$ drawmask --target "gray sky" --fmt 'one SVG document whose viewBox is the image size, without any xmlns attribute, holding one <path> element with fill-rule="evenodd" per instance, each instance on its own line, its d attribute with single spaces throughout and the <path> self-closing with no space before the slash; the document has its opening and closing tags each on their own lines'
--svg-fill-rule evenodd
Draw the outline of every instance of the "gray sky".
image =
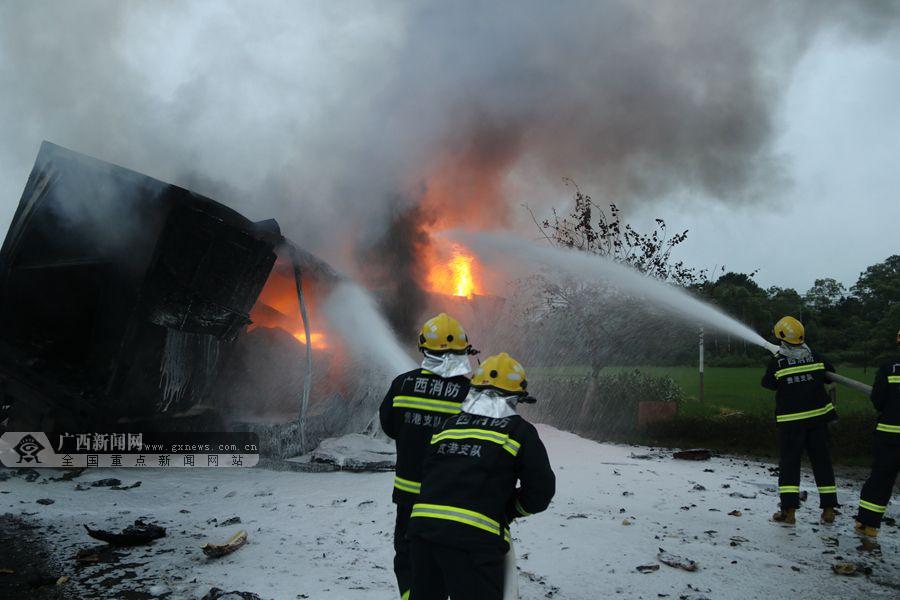
<svg viewBox="0 0 900 600">
<path fill-rule="evenodd" d="M 681 255 L 692 265 L 747 271 L 759 268 L 759 282 L 806 289 L 816 277 L 833 276 L 850 286 L 863 268 L 898 251 L 900 124 L 900 35 L 897 3 L 878 0 L 855 3 L 696 0 L 690 3 L 637 0 L 542 2 L 239 2 L 0 2 L 0 229 L 10 220 L 41 140 L 45 139 L 207 194 L 257 219 L 276 217 L 286 233 L 343 268 L 353 268 L 355 246 L 378 242 L 396 215 L 439 187 L 458 225 L 471 216 L 533 237 L 523 201 L 541 212 L 570 200 L 561 178 L 572 177 L 599 201 L 617 200 L 638 223 L 659 216 L 691 233 Z"/>
<path fill-rule="evenodd" d="M 850 287 L 866 267 L 900 252 L 900 76 L 900 40 L 895 36 L 874 42 L 843 43 L 826 35 L 814 45 L 798 65 L 780 109 L 781 130 L 776 145 L 788 166 L 791 183 L 785 190 L 776 190 L 770 200 L 738 209 L 709 200 L 677 201 L 647 208 L 643 215 L 661 214 L 673 225 L 691 230 L 680 255 L 689 263 L 709 268 L 725 265 L 728 269 L 746 273 L 759 268 L 757 279 L 761 284 L 808 289 L 816 278 L 833 277 Z"/>
</svg>

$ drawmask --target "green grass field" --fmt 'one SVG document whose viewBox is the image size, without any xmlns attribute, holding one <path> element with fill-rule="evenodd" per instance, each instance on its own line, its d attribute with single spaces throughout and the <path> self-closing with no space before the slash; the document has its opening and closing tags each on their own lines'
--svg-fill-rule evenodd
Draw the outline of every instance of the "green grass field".
<svg viewBox="0 0 900 600">
<path fill-rule="evenodd" d="M 609 372 L 634 369 L 653 375 L 667 375 L 678 383 L 686 396 L 679 413 L 685 416 L 711 416 L 726 411 L 740 411 L 745 413 L 772 414 L 774 407 L 774 393 L 761 387 L 759 383 L 765 369 L 748 367 L 729 368 L 725 367 L 707 367 L 704 377 L 704 402 L 699 402 L 699 376 L 696 367 L 613 367 L 604 371 Z M 846 414 L 857 412 L 874 412 L 866 395 L 838 385 L 837 390 L 837 404 L 839 413 Z M 588 367 L 562 367 L 558 368 L 532 368 L 529 373 L 533 378 L 538 379 L 566 376 L 587 375 Z M 857 367 L 837 367 L 838 373 L 871 385 L 876 369 Z"/>
</svg>

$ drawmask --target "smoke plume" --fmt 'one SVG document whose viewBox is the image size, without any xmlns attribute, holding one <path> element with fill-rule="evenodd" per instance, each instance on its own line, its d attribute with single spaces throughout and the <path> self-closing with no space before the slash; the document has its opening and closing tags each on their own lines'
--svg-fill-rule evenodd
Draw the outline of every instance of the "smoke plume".
<svg viewBox="0 0 900 600">
<path fill-rule="evenodd" d="M 0 207 L 9 220 L 42 138 L 205 193 L 257 219 L 277 217 L 287 235 L 345 269 L 360 272 L 360 256 L 399 256 L 419 242 L 395 237 L 418 234 L 403 220 L 419 214 L 441 226 L 515 227 L 521 219 L 520 202 L 543 207 L 560 200 L 560 178 L 570 175 L 597 198 L 627 203 L 656 200 L 683 190 L 727 202 L 748 201 L 783 184 L 785 178 L 771 144 L 778 130 L 777 109 L 794 67 L 816 35 L 827 30 L 863 39 L 896 30 L 899 4 L 888 1 L 847 3 L 699 0 L 688 3 L 642 0 L 410 2 L 128 2 L 91 0 L 74 3 L 38 1 L 0 4 Z"/>
</svg>

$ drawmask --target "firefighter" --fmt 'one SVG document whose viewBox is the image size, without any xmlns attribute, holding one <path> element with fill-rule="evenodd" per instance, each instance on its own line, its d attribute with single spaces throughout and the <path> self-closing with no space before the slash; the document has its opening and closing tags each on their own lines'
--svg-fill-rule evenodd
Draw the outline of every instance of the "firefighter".
<svg viewBox="0 0 900 600">
<path fill-rule="evenodd" d="M 896 356 L 882 365 L 876 374 L 870 397 L 875 409 L 880 413 L 875 433 L 874 458 L 871 473 L 861 491 L 858 514 L 856 518 L 856 531 L 871 537 L 876 537 L 900 467 L 900 350 Z M 898 351 L 900 348 L 900 329 L 897 333 Z"/>
<path fill-rule="evenodd" d="M 780 349 L 772 358 L 762 379 L 762 387 L 776 391 L 776 421 L 780 454 L 779 475 L 780 510 L 773 515 L 773 521 L 795 524 L 795 512 L 799 505 L 801 457 L 805 449 L 811 463 L 819 494 L 822 523 L 834 522 L 834 508 L 838 506 L 835 481 L 829 447 L 828 423 L 836 418 L 835 408 L 826 390 L 825 372 L 834 372 L 834 366 L 805 344 L 803 325 L 795 318 L 786 315 L 775 324 L 774 333 L 780 344 Z"/>
<path fill-rule="evenodd" d="M 393 501 L 397 506 L 394 539 L 395 554 L 394 567 L 401 598 L 407 600 L 411 583 L 411 569 L 409 543 L 405 538 L 411 510 L 419 495 L 422 478 L 422 466 L 433 433 L 439 429 L 447 418 L 459 413 L 461 404 L 467 395 L 473 370 L 469 358 L 473 352 L 465 331 L 458 321 L 442 312 L 426 322 L 421 329 L 418 346 L 423 355 L 422 367 L 400 375 L 392 383 L 380 407 L 380 421 L 383 431 L 396 442 L 396 475 L 394 480 Z"/>
<path fill-rule="evenodd" d="M 412 511 L 408 533 L 413 557 L 413 580 L 411 598 L 415 600 L 443 600 L 449 595 L 452 600 L 501 600 L 504 592 L 504 559 L 509 547 L 509 524 L 515 519 L 546 510 L 555 492 L 555 478 L 544 446 L 534 426 L 517 414 L 515 405 L 522 401 L 534 401 L 527 394 L 527 381 L 523 367 L 508 355 L 502 353 L 486 359 L 477 369 L 460 414 L 449 418 L 441 431 L 431 438 L 431 448 L 425 464 L 421 493 Z"/>
</svg>

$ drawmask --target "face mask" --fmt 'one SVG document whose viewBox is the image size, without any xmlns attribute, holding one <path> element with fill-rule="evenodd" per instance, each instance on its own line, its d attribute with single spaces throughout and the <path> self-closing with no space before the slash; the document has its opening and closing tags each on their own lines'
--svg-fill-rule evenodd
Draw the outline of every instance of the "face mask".
<svg viewBox="0 0 900 600">
<path fill-rule="evenodd" d="M 426 351 L 422 363 L 422 368 L 432 372 L 442 377 L 448 378 L 458 376 L 472 377 L 473 369 L 471 363 L 467 354 L 457 354 L 448 352 L 441 354 L 432 354 Z"/>
<path fill-rule="evenodd" d="M 466 399 L 461 406 L 462 411 L 468 413 L 491 418 L 502 418 L 512 416 L 517 414 L 515 407 L 518 401 L 518 396 L 505 394 L 496 390 L 471 388 Z"/>
</svg>

